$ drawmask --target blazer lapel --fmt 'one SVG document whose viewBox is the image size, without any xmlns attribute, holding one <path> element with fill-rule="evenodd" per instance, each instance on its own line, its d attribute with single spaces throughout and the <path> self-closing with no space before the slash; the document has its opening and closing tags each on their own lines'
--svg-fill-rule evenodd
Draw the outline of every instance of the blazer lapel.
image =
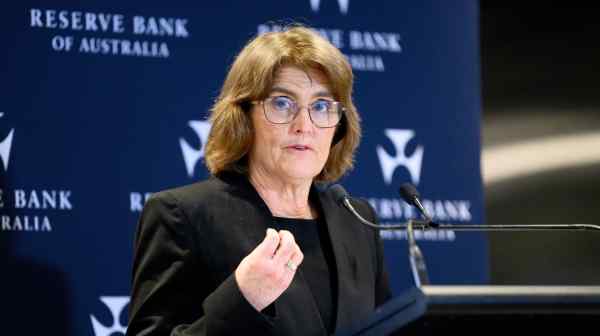
<svg viewBox="0 0 600 336">
<path fill-rule="evenodd" d="M 330 198 L 324 190 L 318 193 L 324 215 L 334 254 L 337 274 L 337 296 L 336 301 L 337 305 L 336 322 L 336 332 L 340 326 L 346 326 L 352 324 L 352 302 L 348 300 L 348 283 L 347 279 L 351 276 L 351 267 L 349 251 L 344 242 L 351 238 L 346 236 L 349 231 L 347 227 L 344 230 L 344 225 L 349 224 L 347 214 L 331 197 Z"/>
</svg>

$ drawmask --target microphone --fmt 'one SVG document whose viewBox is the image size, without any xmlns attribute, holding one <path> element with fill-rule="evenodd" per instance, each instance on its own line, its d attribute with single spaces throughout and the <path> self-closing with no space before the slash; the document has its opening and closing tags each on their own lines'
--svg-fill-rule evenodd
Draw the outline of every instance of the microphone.
<svg viewBox="0 0 600 336">
<path fill-rule="evenodd" d="M 407 228 L 406 224 L 392 225 L 379 225 L 369 221 L 363 217 L 358 213 L 348 199 L 350 198 L 346 190 L 339 184 L 335 184 L 327 188 L 331 191 L 336 202 L 344 207 L 349 211 L 362 223 L 373 228 L 381 230 L 392 230 L 401 229 L 403 230 Z M 421 227 L 425 227 L 427 224 L 423 221 L 415 221 L 415 223 Z"/>
<path fill-rule="evenodd" d="M 334 184 L 329 188 L 333 194 L 334 198 L 337 203 L 341 204 L 353 214 L 360 222 L 369 226 L 380 230 L 403 229 L 407 229 L 409 259 L 414 280 L 417 287 L 429 284 L 429 279 L 424 258 L 418 246 L 414 237 L 413 226 L 413 221 L 409 220 L 408 225 L 395 225 L 383 226 L 375 224 L 363 218 L 354 208 L 351 203 L 347 191 L 339 184 Z M 426 223 L 421 222 L 421 226 L 427 226 L 431 221 L 423 208 L 423 214 L 428 219 Z M 414 192 L 409 195 L 417 195 L 415 198 L 419 204 L 417 191 L 413 188 Z"/>
<path fill-rule="evenodd" d="M 440 225 L 434 222 L 433 222 L 432 218 L 427 212 L 420 201 L 420 196 L 417 190 L 412 184 L 408 183 L 404 183 L 399 187 L 399 192 L 405 202 L 412 205 L 418 209 L 420 213 L 429 225 L 436 227 Z"/>
<path fill-rule="evenodd" d="M 409 204 L 413 205 L 418 208 L 425 217 L 430 218 L 426 213 L 426 211 L 423 207 L 419 199 L 420 195 L 416 189 L 412 184 L 408 183 L 404 183 L 399 187 L 399 192 L 403 199 Z"/>
<path fill-rule="evenodd" d="M 346 190 L 339 184 L 334 184 L 329 187 L 329 189 L 332 193 L 334 198 L 337 203 L 343 206 L 349 211 L 362 223 L 373 228 L 383 230 L 402 229 L 406 229 L 406 224 L 384 226 L 373 223 L 367 220 L 360 215 L 355 209 L 349 200 L 349 196 Z"/>
</svg>

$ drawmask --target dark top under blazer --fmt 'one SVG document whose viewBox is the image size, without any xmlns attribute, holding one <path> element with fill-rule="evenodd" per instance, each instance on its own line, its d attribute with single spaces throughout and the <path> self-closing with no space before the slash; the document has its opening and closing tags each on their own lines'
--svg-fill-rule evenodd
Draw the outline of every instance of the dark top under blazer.
<svg viewBox="0 0 600 336">
<path fill-rule="evenodd" d="M 326 335 L 317 306 L 300 268 L 290 285 L 274 303 L 274 317 L 255 310 L 242 295 L 235 280 L 234 272 L 241 260 L 262 241 L 273 220 L 271 212 L 245 176 L 230 173 L 201 182 L 154 194 L 145 205 L 137 228 L 133 268 L 133 278 L 127 335 Z M 382 246 L 377 232 L 362 224 L 335 201 L 332 194 L 324 188 L 313 185 L 311 194 L 318 202 L 325 219 L 335 258 L 337 281 L 337 298 L 336 331 L 343 330 L 366 317 L 391 296 L 384 263 Z M 354 205 L 365 218 L 376 221 L 374 212 L 365 200 L 352 200 Z"/>
</svg>

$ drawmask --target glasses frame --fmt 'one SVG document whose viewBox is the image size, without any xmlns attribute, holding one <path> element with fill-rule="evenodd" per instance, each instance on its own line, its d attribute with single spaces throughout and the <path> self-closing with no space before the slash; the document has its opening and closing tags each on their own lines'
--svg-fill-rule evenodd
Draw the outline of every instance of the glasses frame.
<svg viewBox="0 0 600 336">
<path fill-rule="evenodd" d="M 289 121 L 285 122 L 274 122 L 267 117 L 266 105 L 265 103 L 270 101 L 281 96 L 271 96 L 262 100 L 252 101 L 251 102 L 252 105 L 262 105 L 264 115 L 266 120 L 273 124 L 278 125 L 282 125 L 289 124 L 295 120 L 298 116 L 303 108 L 306 107 L 308 111 L 309 117 L 313 125 L 319 128 L 333 128 L 338 126 L 342 121 L 346 112 L 346 108 L 338 101 L 332 100 L 327 100 L 335 104 L 337 104 L 339 113 L 339 119 L 334 125 L 330 126 L 323 126 L 317 125 L 313 119 L 311 111 L 312 110 L 310 105 L 306 106 L 301 106 L 294 100 L 290 98 L 288 99 L 292 100 L 297 108 L 295 113 Z"/>
</svg>

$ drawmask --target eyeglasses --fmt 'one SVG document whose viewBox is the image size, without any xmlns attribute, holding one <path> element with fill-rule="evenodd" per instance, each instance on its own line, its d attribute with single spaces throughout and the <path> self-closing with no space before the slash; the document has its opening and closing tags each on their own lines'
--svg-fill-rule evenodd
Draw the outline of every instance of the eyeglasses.
<svg viewBox="0 0 600 336">
<path fill-rule="evenodd" d="M 253 101 L 252 104 L 262 104 L 265 117 L 270 122 L 274 124 L 287 124 L 292 122 L 300 112 L 301 108 L 293 99 L 285 96 L 273 96 L 260 101 Z M 320 128 L 328 128 L 335 127 L 340 121 L 345 110 L 340 102 L 324 99 L 319 99 L 308 106 L 309 117 L 314 125 Z"/>
</svg>

